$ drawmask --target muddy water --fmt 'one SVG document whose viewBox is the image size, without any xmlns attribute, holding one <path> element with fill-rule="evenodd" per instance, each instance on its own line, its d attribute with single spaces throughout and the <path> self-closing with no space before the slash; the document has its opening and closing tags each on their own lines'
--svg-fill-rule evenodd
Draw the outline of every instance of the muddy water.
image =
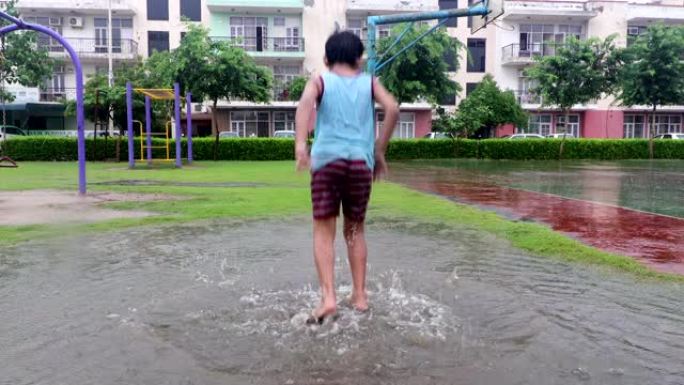
<svg viewBox="0 0 684 385">
<path fill-rule="evenodd" d="M 637 282 L 628 277 L 525 255 L 492 236 L 463 229 L 444 229 L 405 223 L 376 223 L 371 225 L 369 282 L 372 312 L 359 315 L 343 307 L 338 321 L 318 327 L 305 326 L 305 317 L 316 298 L 315 273 L 311 259 L 308 220 L 237 224 L 219 223 L 181 227 L 152 228 L 57 241 L 36 242 L 0 251 L 0 384 L 564 384 L 684 384 L 684 286 Z M 344 258 L 338 258 L 338 286 L 341 294 L 349 293 L 349 276 Z"/>
<path fill-rule="evenodd" d="M 591 162 L 527 162 L 448 161 L 409 163 L 393 168 L 392 180 L 420 190 L 440 195 L 461 202 L 492 209 L 514 219 L 544 223 L 557 231 L 565 233 L 595 247 L 611 252 L 634 257 L 638 260 L 661 272 L 684 274 L 684 167 L 684 163 L 668 161 Z"/>
</svg>

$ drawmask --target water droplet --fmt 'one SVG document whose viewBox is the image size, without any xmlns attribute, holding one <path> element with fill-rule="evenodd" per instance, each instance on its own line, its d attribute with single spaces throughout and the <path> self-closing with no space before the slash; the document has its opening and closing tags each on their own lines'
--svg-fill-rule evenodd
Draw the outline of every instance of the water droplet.
<svg viewBox="0 0 684 385">
<path fill-rule="evenodd" d="M 571 373 L 575 376 L 582 381 L 587 381 L 591 379 L 591 377 L 587 370 L 586 370 L 582 368 L 575 368 L 577 369 L 573 369 Z"/>
</svg>

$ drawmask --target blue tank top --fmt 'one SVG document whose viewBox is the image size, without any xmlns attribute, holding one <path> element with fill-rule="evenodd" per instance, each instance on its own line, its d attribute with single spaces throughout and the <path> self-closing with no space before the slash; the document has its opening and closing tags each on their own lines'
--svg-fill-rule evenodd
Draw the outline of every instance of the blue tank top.
<svg viewBox="0 0 684 385">
<path fill-rule="evenodd" d="M 340 76 L 329 72 L 322 75 L 323 85 L 322 99 L 318 107 L 316 125 L 314 135 L 314 141 L 311 152 L 312 170 L 315 171 L 338 159 L 365 161 L 371 171 L 374 167 L 374 146 L 375 138 L 373 93 L 371 76 L 367 74 L 362 74 L 352 77 Z"/>
</svg>

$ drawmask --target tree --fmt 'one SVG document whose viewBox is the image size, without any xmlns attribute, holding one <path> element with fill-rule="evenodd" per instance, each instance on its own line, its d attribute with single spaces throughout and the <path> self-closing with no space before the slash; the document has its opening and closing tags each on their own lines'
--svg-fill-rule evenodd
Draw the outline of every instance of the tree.
<svg viewBox="0 0 684 385">
<path fill-rule="evenodd" d="M 52 76 L 54 64 L 46 49 L 36 49 L 37 41 L 37 33 L 32 31 L 17 31 L 5 35 L 2 39 L 2 54 L 0 58 L 0 81 L 9 84 L 18 84 L 28 87 L 37 87 Z M 15 7 L 16 1 L 12 0 L 4 4 L 3 11 L 18 18 L 19 14 Z M 3 87 L 0 91 L 0 98 L 1 102 L 13 101 L 15 96 L 7 91 Z M 6 26 L 10 23 L 1 18 L 0 27 Z"/>
<path fill-rule="evenodd" d="M 502 91 L 494 80 L 491 75 L 487 74 L 473 92 L 460 102 L 453 128 L 456 132 L 462 132 L 466 137 L 470 133 L 488 137 L 492 129 L 504 124 L 513 124 L 518 127 L 526 127 L 528 120 L 527 114 L 518 103 L 512 91 Z"/>
<path fill-rule="evenodd" d="M 455 126 L 455 117 L 443 108 L 438 106 L 436 109 L 437 115 L 437 119 L 432 119 L 432 131 L 437 132 L 444 132 L 448 133 L 455 134 L 457 130 Z"/>
<path fill-rule="evenodd" d="M 566 127 L 569 121 L 569 114 L 572 107 L 577 104 L 585 104 L 612 90 L 616 84 L 621 58 L 620 51 L 614 47 L 614 35 L 602 40 L 594 37 L 583 41 L 570 36 L 563 45 L 558 47 L 556 55 L 536 57 L 534 65 L 525 72 L 537 85 L 532 91 L 541 96 L 543 105 L 548 106 L 557 106 L 565 116 L 565 124 L 562 132 L 567 132 Z M 565 136 L 561 143 L 560 156 L 562 157 L 563 147 Z"/>
<path fill-rule="evenodd" d="M 619 76 L 619 87 L 617 97 L 621 104 L 628 106 L 637 105 L 649 105 L 652 111 L 649 126 L 649 147 L 650 157 L 653 158 L 653 144 L 655 112 L 658 106 L 684 104 L 684 63 L 682 55 L 684 51 L 684 28 L 657 24 L 649 27 L 645 33 L 637 37 L 630 46 L 624 50 L 624 58 L 625 62 Z"/>
<path fill-rule="evenodd" d="M 301 76 L 296 77 L 287 84 L 287 92 L 288 100 L 293 101 L 297 101 L 300 99 L 308 80 L 305 76 Z"/>
<path fill-rule="evenodd" d="M 461 45 L 457 40 L 448 36 L 444 29 L 438 29 L 422 39 L 380 70 L 377 75 L 381 77 L 383 85 L 394 95 L 399 103 L 409 103 L 421 99 L 425 99 L 434 104 L 438 104 L 444 95 L 460 92 L 460 86 L 449 78 L 447 73 L 448 67 L 444 57 L 457 57 L 457 53 Z M 379 56 L 390 58 L 402 48 L 403 44 L 398 44 L 390 49 L 395 37 L 387 37 L 379 40 L 378 45 Z M 415 27 L 411 26 L 403 37 L 402 42 L 410 42 L 427 30 L 428 26 Z M 392 35 L 397 36 L 404 30 L 405 26 L 399 25 L 392 30 Z M 454 66 L 458 68 L 457 61 Z"/>
<path fill-rule="evenodd" d="M 175 71 L 175 77 L 180 83 L 182 90 L 192 92 L 194 100 L 210 100 L 212 104 L 212 112 L 213 130 L 216 136 L 215 158 L 218 150 L 219 133 L 216 126 L 217 118 L 217 104 L 219 100 L 230 101 L 236 99 L 254 102 L 267 102 L 271 99 L 272 81 L 272 75 L 268 68 L 257 65 L 252 58 L 242 49 L 233 45 L 229 42 L 214 40 L 209 37 L 208 29 L 200 25 L 189 25 L 188 30 L 179 47 L 172 52 L 173 62 L 167 64 L 173 68 L 169 72 Z"/>
</svg>

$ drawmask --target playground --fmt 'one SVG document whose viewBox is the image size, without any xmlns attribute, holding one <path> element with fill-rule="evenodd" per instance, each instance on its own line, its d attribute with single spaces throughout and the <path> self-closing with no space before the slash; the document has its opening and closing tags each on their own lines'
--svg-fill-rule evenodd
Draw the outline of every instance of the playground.
<svg viewBox="0 0 684 385">
<path fill-rule="evenodd" d="M 369 214 L 370 258 L 369 285 L 373 311 L 362 315 L 343 308 L 338 321 L 315 328 L 303 324 L 317 293 L 314 270 L 297 268 L 310 263 L 308 176 L 294 173 L 292 162 L 198 162 L 182 169 L 131 170 L 120 164 L 93 164 L 90 168 L 90 193 L 96 197 L 107 193 L 117 200 L 92 205 L 109 210 L 143 212 L 146 216 L 103 218 L 98 222 L 50 223 L 0 227 L 1 327 L 5 342 L 4 378 L 11 382 L 52 380 L 71 383 L 110 383 L 114 377 L 136 382 L 161 382 L 182 378 L 203 383 L 398 383 L 452 383 L 455 374 L 471 383 L 527 382 L 532 384 L 565 383 L 638 384 L 656 379 L 665 384 L 676 384 L 684 369 L 679 355 L 684 342 L 680 327 L 684 319 L 680 299 L 683 293 L 682 278 L 658 273 L 631 258 L 603 253 L 532 221 L 514 222 L 502 216 L 388 183 L 376 185 Z M 27 163 L 2 175 L 5 193 L 70 189 L 76 180 L 76 164 Z M 350 285 L 342 244 L 338 244 L 337 268 L 339 289 L 343 295 Z M 428 164 L 393 164 L 395 178 L 412 169 L 429 170 Z M 488 162 L 471 167 L 492 168 Z"/>
</svg>

